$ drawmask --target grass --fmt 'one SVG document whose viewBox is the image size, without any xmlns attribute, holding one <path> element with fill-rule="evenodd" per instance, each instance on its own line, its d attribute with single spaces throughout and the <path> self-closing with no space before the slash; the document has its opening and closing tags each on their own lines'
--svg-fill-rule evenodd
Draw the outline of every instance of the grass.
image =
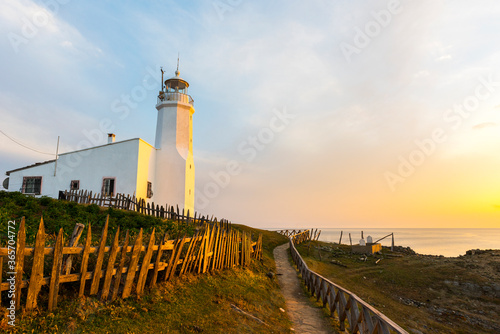
<svg viewBox="0 0 500 334">
<path fill-rule="evenodd" d="M 165 283 L 151 290 L 139 300 L 133 297 L 107 304 L 102 303 L 93 298 L 75 299 L 65 298 L 54 312 L 42 311 L 38 314 L 26 314 L 22 315 L 17 327 L 12 333 L 186 333 L 288 333 L 291 326 L 287 316 L 278 309 L 284 307 L 284 301 L 276 283 L 268 279 L 262 270 L 240 269 L 227 270 L 213 274 L 196 276 L 191 275 Z M 264 325 L 234 310 L 232 304 L 260 319 L 266 324 Z M 3 322 L 1 329 L 8 329 Z"/>
<path fill-rule="evenodd" d="M 364 262 L 361 257 L 350 253 L 350 247 L 318 242 L 312 242 L 310 249 L 306 243 L 296 247 L 311 270 L 315 271 L 356 294 L 393 320 L 408 330 L 415 329 L 425 333 L 497 333 L 500 325 L 497 315 L 500 308 L 500 300 L 490 293 L 485 293 L 499 287 L 497 283 L 500 264 L 500 258 L 486 253 L 480 257 L 446 258 L 416 255 L 406 255 L 402 257 L 390 257 L 391 251 L 384 249 L 383 254 L 370 257 Z M 332 259 L 348 266 L 346 268 L 333 264 Z M 381 259 L 377 265 L 377 259 Z M 474 271 L 473 266 L 477 267 Z"/>
<path fill-rule="evenodd" d="M 93 297 L 76 298 L 78 287 L 74 284 L 62 284 L 57 308 L 52 313 L 46 309 L 47 287 L 43 288 L 39 298 L 39 308 L 34 312 L 28 313 L 21 310 L 16 313 L 16 327 L 12 328 L 7 323 L 5 303 L 0 308 L 0 332 L 13 333 L 197 333 L 290 333 L 291 324 L 286 314 L 279 309 L 285 309 L 285 302 L 277 282 L 268 278 L 265 274 L 276 269 L 272 253 L 274 246 L 287 242 L 286 238 L 274 232 L 254 229 L 241 225 L 233 225 L 237 229 L 252 233 L 254 240 L 259 233 L 263 234 L 263 261 L 253 260 L 248 268 L 236 268 L 203 275 L 186 275 L 158 285 L 152 289 L 147 289 L 140 299 L 133 296 L 125 300 L 120 299 L 110 303 L 104 303 Z M 99 234 L 105 217 L 110 211 L 48 199 L 35 199 L 13 194 L 0 193 L 0 214 L 3 221 L 27 216 L 27 232 L 34 236 L 40 215 L 44 214 L 44 220 L 50 227 L 62 224 L 73 227 L 75 222 L 99 220 L 94 233 Z M 151 221 L 145 216 L 114 210 L 110 219 L 117 226 L 132 219 L 135 223 L 134 228 L 161 228 L 162 221 Z M 236 310 L 233 305 L 259 319 L 262 323 Z M 54 224 L 51 219 L 58 219 L 59 215 L 63 217 Z M 32 215 L 39 216 L 32 219 Z"/>
</svg>

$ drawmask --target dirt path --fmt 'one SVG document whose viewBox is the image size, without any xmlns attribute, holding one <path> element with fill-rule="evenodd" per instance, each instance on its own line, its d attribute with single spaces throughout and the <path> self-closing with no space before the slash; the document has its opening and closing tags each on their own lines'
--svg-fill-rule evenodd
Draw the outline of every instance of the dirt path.
<svg viewBox="0 0 500 334">
<path fill-rule="evenodd" d="M 297 271 L 291 265 L 288 259 L 288 252 L 289 244 L 287 243 L 277 247 L 273 251 L 275 260 L 279 283 L 286 301 L 287 312 L 294 325 L 294 331 L 297 333 L 311 334 L 324 333 L 336 333 L 327 322 L 324 318 L 320 309 L 313 307 L 307 297 L 304 293 L 297 276 Z"/>
</svg>

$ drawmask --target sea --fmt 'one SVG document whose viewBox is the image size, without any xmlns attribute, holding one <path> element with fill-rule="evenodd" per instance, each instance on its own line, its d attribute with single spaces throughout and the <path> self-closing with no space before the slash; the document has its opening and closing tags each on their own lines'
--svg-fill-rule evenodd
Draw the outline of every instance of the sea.
<svg viewBox="0 0 500 334">
<path fill-rule="evenodd" d="M 450 257 L 457 257 L 465 254 L 467 250 L 476 249 L 500 249 L 500 228 L 458 228 L 454 229 L 446 228 L 365 228 L 350 229 L 334 228 L 318 228 L 321 232 L 319 239 L 321 241 L 338 243 L 342 232 L 342 244 L 350 245 L 349 234 L 351 234 L 352 244 L 358 244 L 361 237 L 362 231 L 365 240 L 371 235 L 373 242 L 390 234 L 394 234 L 394 245 L 397 246 L 409 247 L 419 254 L 432 255 Z M 384 246 L 391 246 L 392 240 L 392 235 L 379 242 Z"/>
</svg>

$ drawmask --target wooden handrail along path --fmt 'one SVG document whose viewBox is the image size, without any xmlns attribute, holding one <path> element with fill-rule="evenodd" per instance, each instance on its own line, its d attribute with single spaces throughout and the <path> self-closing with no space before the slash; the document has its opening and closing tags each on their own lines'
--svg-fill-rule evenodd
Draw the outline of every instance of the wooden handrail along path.
<svg viewBox="0 0 500 334">
<path fill-rule="evenodd" d="M 43 218 L 39 225 L 34 247 L 25 247 L 26 232 L 24 216 L 20 223 L 15 244 L 15 264 L 11 263 L 13 248 L 0 248 L 0 304 L 2 291 L 15 291 L 14 301 L 16 310 L 21 307 L 21 300 L 25 301 L 25 307 L 27 311 L 37 308 L 37 298 L 43 285 L 49 285 L 48 310 L 56 309 L 60 285 L 69 282 L 79 282 L 79 296 L 88 295 L 98 295 L 103 301 L 129 297 L 133 291 L 139 296 L 143 293 L 145 286 L 153 287 L 157 282 L 170 280 L 174 276 L 182 276 L 188 273 L 204 273 L 239 266 L 248 266 L 252 258 L 262 259 L 262 234 L 255 243 L 250 233 L 240 232 L 217 221 L 201 226 L 192 237 L 185 236 L 172 240 L 168 240 L 168 234 L 163 235 L 159 244 L 155 244 L 155 229 L 143 245 L 143 233 L 142 228 L 133 242 L 127 230 L 124 236 L 119 227 L 110 242 L 111 246 L 105 246 L 108 239 L 108 216 L 97 247 L 91 246 L 92 232 L 89 223 L 84 245 L 77 246 L 78 240 L 83 230 L 83 225 L 78 224 L 71 242 L 65 247 L 62 227 L 59 231 L 54 247 L 45 247 L 46 241 Z M 50 276 L 44 277 L 44 265 L 48 256 L 51 261 Z M 71 265 L 74 256 L 80 257 L 78 270 L 71 271 L 77 265 Z M 2 279 L 3 267 L 6 263 L 7 278 Z"/>
<path fill-rule="evenodd" d="M 312 295 L 317 297 L 317 301 L 322 301 L 324 307 L 329 307 L 331 317 L 337 317 L 340 323 L 340 329 L 345 331 L 345 321 L 347 320 L 349 327 L 351 333 L 365 333 L 376 334 L 376 333 L 387 334 L 394 333 L 407 334 L 409 333 L 387 317 L 353 293 L 347 290 L 309 269 L 305 262 L 296 249 L 294 245 L 306 241 L 311 240 L 310 230 L 305 231 L 289 236 L 290 249 L 292 257 L 304 281 L 307 288 Z"/>
</svg>

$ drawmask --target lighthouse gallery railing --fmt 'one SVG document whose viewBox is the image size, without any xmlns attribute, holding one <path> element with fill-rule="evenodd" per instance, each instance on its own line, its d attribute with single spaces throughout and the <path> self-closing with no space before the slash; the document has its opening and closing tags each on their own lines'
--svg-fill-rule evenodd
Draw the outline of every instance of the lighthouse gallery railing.
<svg viewBox="0 0 500 334">
<path fill-rule="evenodd" d="M 190 95 L 182 93 L 176 92 L 163 92 L 158 96 L 157 103 L 163 102 L 166 101 L 177 101 L 190 104 L 192 105 L 194 104 L 194 100 L 193 99 Z"/>
</svg>

